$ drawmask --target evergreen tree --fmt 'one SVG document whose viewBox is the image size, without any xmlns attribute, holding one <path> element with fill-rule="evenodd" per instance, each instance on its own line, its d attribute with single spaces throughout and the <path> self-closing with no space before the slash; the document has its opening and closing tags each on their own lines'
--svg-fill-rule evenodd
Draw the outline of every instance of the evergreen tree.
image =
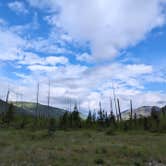
<svg viewBox="0 0 166 166">
<path fill-rule="evenodd" d="M 50 118 L 49 120 L 48 127 L 48 134 L 51 135 L 53 134 L 56 129 L 56 122 L 54 118 Z"/>
<path fill-rule="evenodd" d="M 137 115 L 138 114 L 134 113 L 134 122 L 135 128 L 137 125 Z"/>
<path fill-rule="evenodd" d="M 69 123 L 70 119 L 70 116 L 69 118 L 70 114 L 66 111 L 63 115 L 60 120 L 60 127 L 65 128 L 70 127 L 70 121 Z"/>
<path fill-rule="evenodd" d="M 144 130 L 148 130 L 149 128 L 148 122 L 148 118 L 146 117 L 144 117 L 144 122 L 143 120 L 144 126 Z"/>
<path fill-rule="evenodd" d="M 79 127 L 80 129 L 81 125 L 81 119 L 78 111 L 77 104 L 75 104 L 74 109 L 74 111 L 72 113 L 72 124 L 73 122 L 72 127 L 77 128 Z"/>
<path fill-rule="evenodd" d="M 86 120 L 87 126 L 91 127 L 93 122 L 93 119 L 90 109 Z"/>
<path fill-rule="evenodd" d="M 8 125 L 13 121 L 14 117 L 14 109 L 13 104 L 10 104 L 8 109 L 5 115 L 5 121 Z"/>
<path fill-rule="evenodd" d="M 165 106 L 161 108 L 161 111 L 164 117 L 166 114 L 166 106 Z"/>
<path fill-rule="evenodd" d="M 110 121 L 111 125 L 116 125 L 116 122 L 115 117 L 113 113 L 113 111 L 111 111 L 110 116 Z"/>
<path fill-rule="evenodd" d="M 95 109 L 92 116 L 92 120 L 94 124 L 96 121 L 96 114 Z"/>
<path fill-rule="evenodd" d="M 97 120 L 98 120 L 99 125 L 103 125 L 104 119 L 104 111 L 103 111 L 101 106 L 101 102 L 99 102 L 99 107 L 98 116 Z"/>
<path fill-rule="evenodd" d="M 152 106 L 151 116 L 154 120 L 156 123 L 157 130 L 159 127 L 160 120 L 159 116 L 159 112 L 157 111 L 155 105 L 153 108 Z"/>
</svg>

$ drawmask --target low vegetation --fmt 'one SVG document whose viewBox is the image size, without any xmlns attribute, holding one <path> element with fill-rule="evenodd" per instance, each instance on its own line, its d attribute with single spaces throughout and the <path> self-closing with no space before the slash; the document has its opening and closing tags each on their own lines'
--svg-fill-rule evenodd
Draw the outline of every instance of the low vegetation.
<svg viewBox="0 0 166 166">
<path fill-rule="evenodd" d="M 105 111 L 100 108 L 97 115 L 89 110 L 89 114 L 86 120 L 81 119 L 76 104 L 73 111 L 74 112 L 66 112 L 60 118 L 29 116 L 21 114 L 16 114 L 13 105 L 11 104 L 6 111 L 1 113 L 0 118 L 0 147 L 1 151 L 0 156 L 1 165 L 59 165 L 84 165 L 151 165 L 162 165 L 166 164 L 166 111 L 166 107 L 161 108 L 160 111 L 156 111 L 153 107 L 150 117 L 145 117 L 139 118 L 135 115 L 130 117 L 130 119 L 124 121 L 124 120 L 114 116 L 112 111 L 109 116 Z"/>
<path fill-rule="evenodd" d="M 67 131 L 59 130 L 50 136 L 48 134 L 47 130 L 40 130 L 36 131 L 28 130 L 18 130 L 11 128 L 6 129 L 0 129 L 0 147 L 1 151 L 0 156 L 1 165 L 29 165 L 41 166 L 52 165 L 59 165 L 57 166 L 65 165 L 70 166 L 101 165 L 141 165 L 148 165 L 151 161 L 160 164 L 166 164 L 166 140 L 166 134 L 157 133 L 141 132 L 116 132 L 116 134 L 108 134 L 104 131 L 90 130 L 85 129 L 77 130 L 71 130 Z"/>
</svg>

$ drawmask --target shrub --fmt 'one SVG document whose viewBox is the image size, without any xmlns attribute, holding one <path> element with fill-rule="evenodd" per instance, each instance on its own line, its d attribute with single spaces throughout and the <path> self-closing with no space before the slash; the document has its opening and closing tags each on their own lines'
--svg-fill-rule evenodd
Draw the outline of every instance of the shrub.
<svg viewBox="0 0 166 166">
<path fill-rule="evenodd" d="M 108 135 L 115 135 L 115 130 L 113 128 L 109 128 L 106 132 L 105 134 Z"/>
<path fill-rule="evenodd" d="M 100 158 L 96 159 L 95 158 L 95 163 L 98 165 L 103 165 L 104 164 L 104 160 Z"/>
<path fill-rule="evenodd" d="M 50 118 L 52 119 L 49 119 L 48 130 L 48 134 L 50 135 L 54 134 L 53 133 L 56 129 L 56 122 L 54 118 Z"/>
</svg>

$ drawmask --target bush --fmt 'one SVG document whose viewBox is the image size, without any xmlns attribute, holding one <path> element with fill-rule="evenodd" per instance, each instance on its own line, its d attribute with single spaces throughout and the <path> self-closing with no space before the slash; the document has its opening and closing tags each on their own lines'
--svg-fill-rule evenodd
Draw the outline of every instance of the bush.
<svg viewBox="0 0 166 166">
<path fill-rule="evenodd" d="M 103 165 L 104 164 L 104 160 L 100 158 L 99 159 L 95 159 L 95 163 L 98 165 Z"/>
<path fill-rule="evenodd" d="M 4 121 L 9 125 L 14 119 L 14 114 L 15 112 L 14 111 L 13 104 L 10 104 L 8 109 L 6 113 L 5 114 Z"/>
<path fill-rule="evenodd" d="M 49 119 L 48 130 L 48 134 L 50 135 L 54 134 L 53 133 L 56 129 L 56 122 L 54 118 L 50 118 L 52 119 Z"/>
<path fill-rule="evenodd" d="M 105 134 L 108 135 L 115 135 L 115 130 L 113 128 L 109 128 L 106 132 Z"/>
</svg>

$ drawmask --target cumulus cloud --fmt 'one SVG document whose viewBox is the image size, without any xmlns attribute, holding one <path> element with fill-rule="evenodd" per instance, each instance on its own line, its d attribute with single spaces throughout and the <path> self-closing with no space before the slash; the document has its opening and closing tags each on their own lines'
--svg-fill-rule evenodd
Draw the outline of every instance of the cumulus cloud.
<svg viewBox="0 0 166 166">
<path fill-rule="evenodd" d="M 76 55 L 76 59 L 79 61 L 91 62 L 93 59 L 90 54 L 86 53 L 82 53 L 84 54 L 80 54 Z"/>
<path fill-rule="evenodd" d="M 57 41 L 61 42 L 60 38 L 54 36 L 54 40 L 50 37 L 46 38 L 41 38 L 29 39 L 24 35 L 30 27 L 35 24 L 31 23 L 33 24 L 20 25 L 8 27 L 0 24 L 0 60 L 7 61 L 12 61 L 16 60 L 21 64 L 37 64 L 35 63 L 42 64 L 47 64 L 54 65 L 58 63 L 63 64 L 67 63 L 68 59 L 62 56 L 57 57 L 56 55 L 64 53 L 71 52 L 64 47 L 60 47 L 57 43 L 59 43 Z M 32 52 L 38 52 L 48 54 L 45 59 L 40 57 L 41 56 Z M 31 50 L 32 51 L 27 51 L 27 50 Z M 4 19 L 3 24 L 5 21 Z"/>
<path fill-rule="evenodd" d="M 58 41 L 56 37 L 54 39 L 48 38 L 49 39 L 45 38 L 38 38 L 30 40 L 30 43 L 29 41 L 26 47 L 35 51 L 48 53 L 51 54 L 60 54 L 64 53 L 69 52 L 66 48 L 59 46 L 57 44 Z"/>
<path fill-rule="evenodd" d="M 0 18 L 0 25 L 5 25 L 6 23 L 6 21 L 4 19 Z"/>
<path fill-rule="evenodd" d="M 52 91 L 51 98 L 57 99 L 56 103 L 53 103 L 59 106 L 66 106 L 66 102 L 65 98 L 71 99 L 77 101 L 79 100 L 82 110 L 87 110 L 89 103 L 91 107 L 97 109 L 99 100 L 101 100 L 104 108 L 108 110 L 109 104 L 109 97 L 112 96 L 112 84 L 113 82 L 116 89 L 116 95 L 120 98 L 122 110 L 128 108 L 128 103 L 129 99 L 133 99 L 135 106 L 139 106 L 144 103 L 145 105 L 154 103 L 158 104 L 158 102 L 162 100 L 163 95 L 159 93 L 155 92 L 150 92 L 146 94 L 141 87 L 145 83 L 142 80 L 143 76 L 147 76 L 152 73 L 152 66 L 140 64 L 127 66 L 123 64 L 116 64 L 118 63 L 105 66 L 94 67 L 90 68 L 85 66 L 68 64 L 64 66 L 57 66 L 41 65 L 33 64 L 28 66 L 28 68 L 32 73 L 28 76 L 22 75 L 17 73 L 17 76 L 21 78 L 20 81 L 26 83 L 25 87 L 26 91 L 21 91 L 31 100 L 33 100 L 32 95 L 28 96 L 28 89 L 36 89 L 34 81 L 40 82 L 41 89 L 40 98 L 43 103 L 46 102 L 47 98 L 46 93 L 48 89 L 48 78 L 52 79 L 51 80 L 51 87 Z M 152 95 L 152 99 L 148 96 Z M 139 102 L 137 100 L 139 96 Z M 144 96 L 142 99 L 141 95 Z M 60 103 L 57 102 L 60 101 Z M 64 101 L 64 103 L 61 102 Z"/>
<path fill-rule="evenodd" d="M 162 0 L 147 0 L 146 2 L 143 0 L 136 1 L 128 0 L 124 1 L 120 0 L 90 0 L 92 1 L 84 0 L 85 1 L 77 0 L 73 0 L 69 1 L 65 0 L 56 1 L 56 3 L 51 0 L 47 1 L 43 0 L 41 4 L 37 4 L 37 0 L 33 0 L 33 2 L 30 0 L 30 4 L 34 6 L 44 8 L 44 4 L 48 7 L 57 9 L 57 5 L 59 10 L 59 15 L 54 16 L 56 23 L 58 17 L 58 24 L 68 32 L 74 38 L 90 42 L 93 55 L 97 58 L 103 59 L 107 59 L 116 56 L 120 51 L 125 49 L 136 44 L 145 38 L 148 32 L 157 27 L 162 26 L 165 22 L 165 17 L 163 12 L 164 6 L 162 3 L 166 2 Z"/>
<path fill-rule="evenodd" d="M 16 34 L 11 32 L 11 31 L 6 29 L 0 28 L 0 60 L 14 60 L 19 59 L 20 55 L 21 54 L 19 54 L 21 50 L 25 44 L 25 40 L 20 37 Z"/>
<path fill-rule="evenodd" d="M 151 0 L 143 1 L 145 0 L 136 1 L 126 0 L 128 1 L 116 0 L 98 0 L 94 0 L 90 1 L 86 0 L 84 2 L 76 0 L 69 1 L 63 0 L 59 2 L 61 10 L 59 17 L 61 23 L 64 28 L 71 34 L 76 38 L 83 39 L 90 42 L 94 57 L 95 56 L 98 58 L 110 58 L 118 54 L 119 51 L 128 47 L 134 45 L 145 38 L 147 33 L 151 31 L 152 29 L 160 26 L 164 24 L 164 15 L 162 11 L 161 1 Z"/>
<path fill-rule="evenodd" d="M 118 55 L 122 51 L 132 46 L 145 39 L 147 34 L 155 28 L 162 26 L 165 22 L 162 3 L 166 2 L 162 0 L 133 1 L 131 0 L 93 0 L 89 1 L 71 0 L 72 1 L 62 0 L 57 1 L 51 0 L 27 0 L 30 5 L 41 10 L 47 10 L 46 14 L 43 18 L 49 26 L 50 30 L 46 36 L 38 35 L 33 38 L 30 37 L 29 32 L 32 31 L 31 27 L 40 27 L 43 25 L 38 25 L 38 13 L 34 14 L 34 18 L 31 24 L 25 27 L 19 25 L 8 27 L 0 27 L 0 62 L 4 62 L 12 61 L 15 67 L 19 65 L 19 70 L 14 71 L 11 75 L 18 79 L 12 79 L 1 78 L 1 91 L 5 94 L 8 87 L 4 82 L 8 82 L 9 85 L 18 92 L 21 91 L 25 96 L 24 100 L 35 101 L 36 87 L 37 82 L 40 82 L 40 102 L 46 103 L 48 87 L 48 79 L 51 79 L 51 97 L 52 105 L 62 107 L 66 106 L 69 99 L 74 103 L 77 99 L 80 103 L 82 110 L 87 110 L 88 106 L 97 109 L 99 101 L 102 101 L 102 106 L 109 111 L 109 97 L 112 96 L 112 84 L 114 84 L 118 98 L 119 96 L 122 110 L 129 108 L 129 99 L 133 99 L 134 107 L 145 105 L 159 105 L 164 103 L 163 99 L 166 97 L 163 93 L 149 90 L 145 90 L 145 83 L 155 82 L 162 83 L 166 81 L 166 75 L 162 72 L 156 70 L 153 65 L 144 64 L 134 59 L 131 64 L 127 63 L 130 58 L 126 56 L 127 61 L 108 61 L 100 63 L 103 60 L 107 60 Z M 86 49 L 82 47 L 82 43 L 89 46 Z M 94 63 L 94 60 L 98 60 L 98 63 Z M 0 70 L 4 67 L 1 65 Z M 87 64 L 81 62 L 88 62 Z M 75 60 L 73 57 L 75 54 Z"/>
<path fill-rule="evenodd" d="M 53 56 L 41 57 L 38 55 L 34 53 L 30 52 L 21 52 L 20 55 L 21 53 L 21 57 L 18 61 L 18 64 L 27 65 L 50 65 L 54 66 L 52 65 L 62 64 L 66 64 L 68 63 L 68 59 L 66 57 L 60 56 Z"/>
<path fill-rule="evenodd" d="M 57 4 L 55 0 L 47 0 L 49 1 L 45 0 L 27 0 L 27 3 L 28 1 L 30 5 L 37 8 L 44 9 L 46 8 L 47 9 L 54 11 L 57 9 Z"/>
<path fill-rule="evenodd" d="M 8 2 L 8 6 L 9 8 L 17 13 L 21 13 L 26 14 L 28 13 L 28 9 L 27 11 L 25 4 L 23 2 L 19 1 L 14 1 L 9 3 Z"/>
</svg>

